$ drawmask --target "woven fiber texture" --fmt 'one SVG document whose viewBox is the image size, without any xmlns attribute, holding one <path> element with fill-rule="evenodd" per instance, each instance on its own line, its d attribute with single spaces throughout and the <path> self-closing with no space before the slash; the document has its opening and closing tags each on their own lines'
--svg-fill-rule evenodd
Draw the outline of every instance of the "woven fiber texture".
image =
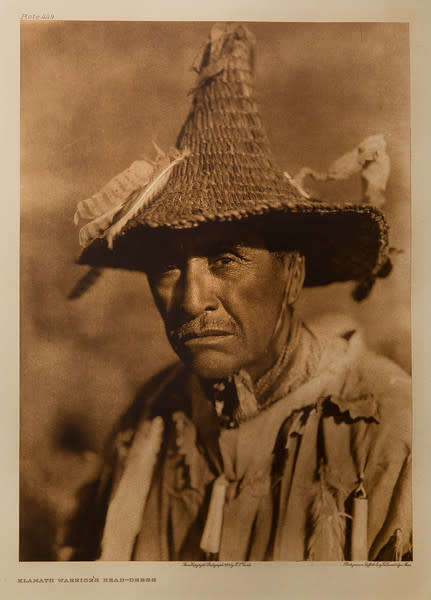
<svg viewBox="0 0 431 600">
<path fill-rule="evenodd" d="M 336 281 L 357 280 L 369 284 L 378 276 L 385 276 L 390 269 L 387 254 L 387 227 L 383 215 L 372 206 L 331 205 L 309 198 L 291 183 L 275 163 L 253 94 L 254 38 L 245 26 L 232 24 L 214 25 L 201 62 L 191 110 L 177 140 L 177 150 L 188 152 L 186 158 L 175 166 L 164 189 L 125 225 L 112 250 L 108 249 L 104 239 L 97 239 L 83 251 L 79 263 L 143 270 L 142 254 L 146 236 L 154 237 L 154 232 L 165 235 L 167 230 L 187 230 L 200 226 L 203 234 L 207 223 L 222 223 L 265 218 L 268 224 L 275 216 L 277 228 L 282 227 L 289 245 L 293 243 L 306 255 L 308 272 L 305 285 L 322 285 Z"/>
</svg>

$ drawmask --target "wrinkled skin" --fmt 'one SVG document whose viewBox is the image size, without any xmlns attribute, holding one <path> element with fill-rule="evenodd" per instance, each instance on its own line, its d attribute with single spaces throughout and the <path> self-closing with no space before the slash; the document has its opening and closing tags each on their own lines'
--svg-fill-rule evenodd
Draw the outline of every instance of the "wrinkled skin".
<svg viewBox="0 0 431 600">
<path fill-rule="evenodd" d="M 224 378 L 245 368 L 255 381 L 275 362 L 289 331 L 291 311 L 285 308 L 295 300 L 302 286 L 304 275 L 303 261 L 297 255 L 292 268 L 292 254 L 269 251 L 259 233 L 241 226 L 235 229 L 222 227 L 205 232 L 204 236 L 198 231 L 172 233 L 161 254 L 152 264 L 148 277 L 155 301 L 163 319 L 170 343 L 183 362 L 200 376 L 207 379 Z"/>
</svg>

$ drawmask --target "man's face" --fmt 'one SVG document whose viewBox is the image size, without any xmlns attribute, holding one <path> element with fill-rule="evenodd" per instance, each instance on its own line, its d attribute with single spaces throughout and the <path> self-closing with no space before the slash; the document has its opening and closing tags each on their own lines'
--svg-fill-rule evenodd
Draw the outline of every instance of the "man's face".
<svg viewBox="0 0 431 600">
<path fill-rule="evenodd" d="M 271 366 L 273 335 L 283 302 L 286 274 L 283 257 L 268 250 L 261 236 L 242 227 L 236 229 L 220 227 L 206 232 L 193 231 L 173 233 L 169 241 L 161 250 L 148 273 L 149 280 L 155 301 L 163 318 L 170 343 L 183 362 L 203 378 L 217 379 L 226 377 L 244 368 L 257 377 Z"/>
</svg>

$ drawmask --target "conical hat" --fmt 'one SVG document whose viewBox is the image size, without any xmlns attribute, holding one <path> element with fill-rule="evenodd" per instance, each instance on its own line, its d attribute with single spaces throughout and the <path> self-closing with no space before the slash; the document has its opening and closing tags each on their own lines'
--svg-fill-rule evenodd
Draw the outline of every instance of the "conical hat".
<svg viewBox="0 0 431 600">
<path fill-rule="evenodd" d="M 201 227 L 202 233 L 209 224 L 248 220 L 247 224 L 264 220 L 284 230 L 289 248 L 293 245 L 305 255 L 307 267 L 306 285 L 322 285 L 337 281 L 358 280 L 370 288 L 375 278 L 384 276 L 391 270 L 387 253 L 387 227 L 382 212 L 369 205 L 332 205 L 311 198 L 300 189 L 276 166 L 254 97 L 253 86 L 254 38 L 245 26 L 231 24 L 213 26 L 201 63 L 191 109 L 178 137 L 174 159 L 165 169 L 159 168 L 154 179 L 142 176 L 141 185 L 135 184 L 126 204 L 116 213 L 114 207 L 106 229 L 99 228 L 84 249 L 79 262 L 95 266 L 145 270 L 139 243 L 152 239 L 151 247 L 157 247 L 157 234 L 166 235 L 169 231 Z"/>
</svg>

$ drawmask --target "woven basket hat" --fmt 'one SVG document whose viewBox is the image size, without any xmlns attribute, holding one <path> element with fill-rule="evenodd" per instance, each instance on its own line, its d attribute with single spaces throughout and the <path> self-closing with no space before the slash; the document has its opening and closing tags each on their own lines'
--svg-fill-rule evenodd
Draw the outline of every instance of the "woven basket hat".
<svg viewBox="0 0 431 600">
<path fill-rule="evenodd" d="M 214 26 L 202 58 L 191 110 L 179 135 L 175 152 L 155 166 L 138 160 L 129 170 L 110 182 L 102 191 L 80 205 L 77 216 L 93 219 L 85 228 L 81 241 L 84 248 L 78 263 L 94 266 L 145 270 L 145 242 L 151 240 L 150 247 L 154 250 L 159 240 L 170 231 L 200 227 L 203 232 L 211 224 L 231 221 L 264 222 L 285 236 L 287 246 L 301 251 L 306 257 L 307 272 L 305 286 L 323 285 L 337 281 L 357 280 L 363 288 L 357 292 L 357 300 L 366 295 L 376 278 L 386 276 L 391 269 L 387 251 L 387 225 L 381 212 L 369 205 L 331 205 L 310 198 L 276 167 L 255 101 L 253 91 L 254 38 L 244 25 L 225 24 Z"/>
</svg>

